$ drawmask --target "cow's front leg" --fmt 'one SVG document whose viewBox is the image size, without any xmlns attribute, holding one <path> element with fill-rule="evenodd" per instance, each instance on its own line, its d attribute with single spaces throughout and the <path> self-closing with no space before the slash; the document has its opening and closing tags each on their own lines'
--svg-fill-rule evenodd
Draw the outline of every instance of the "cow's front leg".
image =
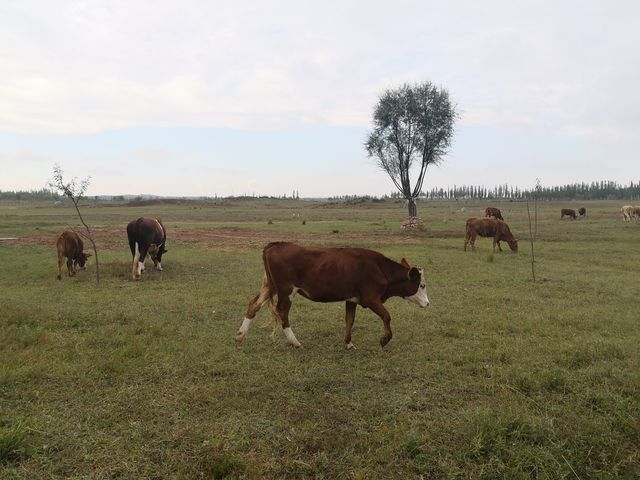
<svg viewBox="0 0 640 480">
<path fill-rule="evenodd" d="M 385 331 L 384 335 L 380 339 L 380 343 L 383 348 L 391 339 L 392 337 L 392 332 L 390 326 L 391 317 L 389 313 L 380 301 L 367 305 L 371 310 L 379 316 L 383 321 Z"/>
<path fill-rule="evenodd" d="M 288 294 L 278 292 L 278 300 L 276 308 L 277 313 L 282 325 L 283 330 L 286 336 L 289 343 L 293 346 L 297 348 L 301 347 L 301 345 L 290 327 L 288 317 L 291 305 L 291 301 Z"/>
<path fill-rule="evenodd" d="M 346 324 L 344 341 L 348 350 L 355 350 L 356 348 L 351 340 L 352 332 L 352 328 L 354 323 L 357 304 L 346 300 L 345 305 L 346 312 L 345 317 Z"/>
</svg>

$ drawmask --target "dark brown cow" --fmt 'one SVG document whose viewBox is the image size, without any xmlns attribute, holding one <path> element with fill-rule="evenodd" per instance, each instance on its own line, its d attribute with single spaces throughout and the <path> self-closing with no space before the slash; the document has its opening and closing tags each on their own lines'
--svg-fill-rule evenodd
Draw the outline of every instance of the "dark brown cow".
<svg viewBox="0 0 640 480">
<path fill-rule="evenodd" d="M 344 340 L 348 349 L 354 349 L 351 336 L 357 305 L 370 309 L 383 320 L 385 333 L 379 340 L 383 347 L 391 340 L 390 315 L 383 304 L 391 297 L 401 297 L 426 309 L 429 303 L 422 269 L 409 266 L 405 259 L 398 263 L 375 251 L 359 248 L 333 248 L 305 247 L 285 242 L 269 243 L 262 252 L 265 273 L 261 290 L 251 301 L 242 324 L 235 338 L 238 345 L 242 342 L 256 314 L 265 303 L 269 303 L 275 320 L 280 322 L 289 343 L 297 348 L 301 346 L 290 327 L 288 316 L 292 299 L 296 293 L 315 302 L 327 302 L 346 301 L 346 328 Z M 277 294 L 277 303 L 273 309 L 273 298 Z"/>
<path fill-rule="evenodd" d="M 57 279 L 61 280 L 62 267 L 65 257 L 67 258 L 67 265 L 69 276 L 74 276 L 77 268 L 82 270 L 86 269 L 87 259 L 93 254 L 83 252 L 83 242 L 79 235 L 72 231 L 64 231 L 58 238 L 56 243 L 58 258 L 58 272 Z"/>
<path fill-rule="evenodd" d="M 502 217 L 500 209 L 493 207 L 487 207 L 485 210 L 485 216 L 488 217 L 493 217 L 497 219 L 505 221 L 503 217 Z"/>
<path fill-rule="evenodd" d="M 513 236 L 507 224 L 500 219 L 486 218 L 469 218 L 466 223 L 466 232 L 464 246 L 465 252 L 469 243 L 474 250 L 475 248 L 475 241 L 477 236 L 486 237 L 493 237 L 493 252 L 497 244 L 499 250 L 502 251 L 499 241 L 506 241 L 513 252 L 517 252 L 518 248 L 518 242 Z"/>
<path fill-rule="evenodd" d="M 582 207 L 580 207 L 578 211 L 579 216 L 581 217 L 585 217 L 586 215 L 586 208 Z"/>
<path fill-rule="evenodd" d="M 144 263 L 148 253 L 151 257 L 157 270 L 162 271 L 162 255 L 168 251 L 165 247 L 166 241 L 166 231 L 161 221 L 154 218 L 149 218 L 141 217 L 136 220 L 130 222 L 127 226 L 127 232 L 130 248 L 133 256 L 132 273 L 132 278 L 138 280 L 144 271 Z"/>
<path fill-rule="evenodd" d="M 566 209 L 561 209 L 561 219 L 567 216 L 573 219 L 576 219 L 576 212 L 574 211 L 576 210 L 564 208 Z"/>
</svg>

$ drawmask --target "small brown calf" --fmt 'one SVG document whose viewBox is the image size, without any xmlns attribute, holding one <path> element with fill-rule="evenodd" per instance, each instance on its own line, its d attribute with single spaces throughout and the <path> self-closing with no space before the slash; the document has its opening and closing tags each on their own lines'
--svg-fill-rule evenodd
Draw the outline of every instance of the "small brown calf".
<svg viewBox="0 0 640 480">
<path fill-rule="evenodd" d="M 64 263 L 65 256 L 67 259 L 67 265 L 69 276 L 75 275 L 76 271 L 76 267 L 82 270 L 86 269 L 86 264 L 88 257 L 92 256 L 92 254 L 83 252 L 83 244 L 82 240 L 78 234 L 72 231 L 64 231 L 58 238 L 56 242 L 58 258 L 58 271 L 57 280 L 61 279 L 62 266 Z"/>
</svg>

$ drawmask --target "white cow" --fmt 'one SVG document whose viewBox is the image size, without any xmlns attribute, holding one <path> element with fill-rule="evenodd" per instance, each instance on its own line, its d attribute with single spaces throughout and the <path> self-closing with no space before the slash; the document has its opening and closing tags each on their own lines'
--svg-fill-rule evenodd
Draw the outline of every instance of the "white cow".
<svg viewBox="0 0 640 480">
<path fill-rule="evenodd" d="M 634 211 L 634 207 L 630 205 L 626 205 L 621 208 L 621 212 L 623 216 L 623 221 L 628 222 L 631 220 L 633 211 Z"/>
</svg>

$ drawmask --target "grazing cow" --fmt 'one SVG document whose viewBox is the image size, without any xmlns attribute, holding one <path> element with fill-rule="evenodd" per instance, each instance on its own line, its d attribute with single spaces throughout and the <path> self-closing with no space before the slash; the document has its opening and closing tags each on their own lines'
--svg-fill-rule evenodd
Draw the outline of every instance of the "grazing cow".
<svg viewBox="0 0 640 480">
<path fill-rule="evenodd" d="M 485 216 L 488 217 L 493 217 L 497 219 L 505 221 L 503 217 L 502 217 L 500 209 L 492 207 L 487 207 L 485 210 Z"/>
<path fill-rule="evenodd" d="M 570 217 L 570 218 L 575 220 L 576 218 L 576 214 L 575 210 L 571 209 L 568 209 L 564 208 L 566 209 L 561 209 L 561 219 L 565 217 L 566 216 Z"/>
<path fill-rule="evenodd" d="M 507 224 L 503 221 L 497 219 L 484 217 L 486 218 L 469 218 L 466 223 L 466 230 L 464 248 L 465 252 L 469 243 L 474 250 L 475 248 L 475 241 L 477 236 L 486 237 L 493 237 L 493 252 L 497 244 L 499 251 L 502 251 L 499 241 L 506 241 L 513 252 L 517 252 L 518 248 L 518 241 L 513 236 Z"/>
<path fill-rule="evenodd" d="M 379 342 L 383 347 L 391 340 L 390 315 L 383 304 L 391 297 L 401 297 L 424 308 L 429 306 L 423 270 L 409 265 L 404 258 L 398 263 L 375 251 L 359 248 L 333 248 L 305 247 L 286 242 L 276 242 L 267 244 L 263 251 L 263 260 L 265 273 L 261 290 L 250 302 L 242 324 L 235 338 L 238 345 L 242 342 L 256 314 L 265 303 L 269 303 L 275 320 L 280 322 L 289 343 L 297 348 L 301 346 L 290 327 L 288 317 L 292 299 L 296 293 L 315 302 L 329 302 L 346 301 L 346 327 L 344 339 L 347 349 L 355 349 L 351 337 L 357 304 L 370 309 L 383 320 L 385 331 Z M 277 294 L 277 303 L 274 308 L 273 298 Z"/>
<path fill-rule="evenodd" d="M 149 218 L 141 217 L 136 220 L 131 221 L 127 226 L 127 232 L 130 248 L 133 256 L 132 275 L 132 279 L 139 279 L 144 269 L 144 264 L 147 252 L 152 259 L 157 270 L 162 271 L 162 267 L 161 263 L 162 255 L 168 251 L 165 247 L 166 243 L 166 231 L 161 221 L 154 218 Z"/>
<path fill-rule="evenodd" d="M 621 212 L 623 216 L 623 221 L 627 222 L 631 220 L 634 208 L 634 207 L 630 205 L 626 205 L 621 208 Z"/>
<path fill-rule="evenodd" d="M 586 208 L 582 207 L 580 207 L 578 211 L 579 216 L 581 217 L 585 217 L 586 215 Z"/>
<path fill-rule="evenodd" d="M 57 279 L 61 280 L 62 265 L 64 264 L 64 258 L 67 257 L 67 262 L 68 273 L 70 277 L 75 275 L 76 269 L 85 270 L 86 266 L 87 260 L 93 254 L 83 252 L 83 242 L 79 235 L 72 231 L 64 231 L 58 238 L 56 243 L 58 258 L 58 272 Z"/>
</svg>

